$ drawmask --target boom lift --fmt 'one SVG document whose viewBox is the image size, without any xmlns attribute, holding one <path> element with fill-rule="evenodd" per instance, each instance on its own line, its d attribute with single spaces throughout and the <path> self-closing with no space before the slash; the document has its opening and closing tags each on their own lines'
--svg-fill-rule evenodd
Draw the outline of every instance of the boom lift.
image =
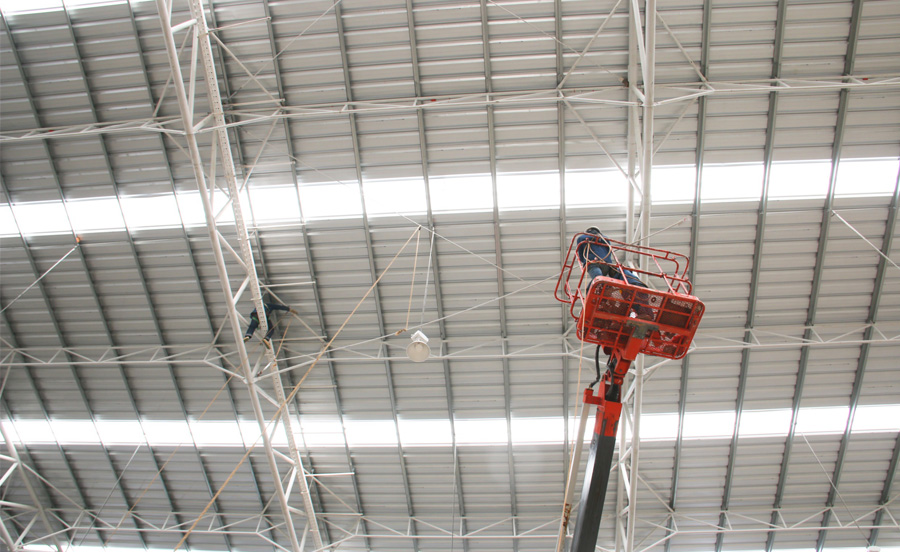
<svg viewBox="0 0 900 552">
<path fill-rule="evenodd" d="M 622 404 L 621 396 L 624 377 L 639 353 L 671 359 L 680 359 L 686 355 L 704 311 L 703 302 L 691 295 L 692 287 L 687 277 L 689 260 L 686 256 L 659 249 L 631 245 L 594 234 L 579 233 L 573 237 L 557 283 L 555 295 L 558 300 L 570 305 L 569 312 L 577 322 L 577 337 L 584 342 L 598 345 L 595 360 L 597 379 L 585 390 L 581 426 L 570 471 L 556 552 L 563 552 L 588 405 L 596 405 L 597 410 L 578 514 L 569 552 L 594 552 L 609 478 Z M 620 261 L 628 254 L 649 258 L 648 270 L 625 268 Z M 664 284 L 665 289 L 657 290 L 630 283 L 624 275 L 642 275 L 655 284 Z M 610 253 L 601 260 L 591 259 L 591 255 L 577 254 L 580 249 L 596 246 Z M 599 276 L 584 282 L 589 269 L 594 264 L 603 265 L 603 273 L 622 277 Z M 601 348 L 609 356 L 605 373 L 600 375 L 599 353 Z M 581 268 L 575 288 L 570 287 L 576 264 Z M 592 388 L 599 383 L 596 395 Z M 584 284 L 588 290 L 582 294 Z"/>
</svg>

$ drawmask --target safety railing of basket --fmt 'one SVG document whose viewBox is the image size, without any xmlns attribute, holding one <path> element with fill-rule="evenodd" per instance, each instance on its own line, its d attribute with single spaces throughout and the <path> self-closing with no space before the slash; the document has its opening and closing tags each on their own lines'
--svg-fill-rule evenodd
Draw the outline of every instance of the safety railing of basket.
<svg viewBox="0 0 900 552">
<path fill-rule="evenodd" d="M 591 234 L 577 233 L 572 239 L 556 285 L 555 294 L 556 299 L 562 302 L 571 304 L 572 315 L 576 317 L 574 310 L 578 298 L 583 300 L 582 285 L 589 264 L 605 264 L 615 268 L 619 274 L 625 274 L 625 269 L 635 274 L 642 274 L 664 282 L 669 292 L 690 295 L 693 287 L 687 276 L 689 258 L 682 254 L 660 249 L 630 244 Z M 574 293 L 570 284 L 575 264 L 579 264 L 576 251 L 582 244 L 585 248 L 593 245 L 608 246 L 614 262 L 590 261 L 580 268 L 580 274 Z M 621 261 L 627 253 L 651 258 L 648 265 L 657 267 L 657 272 L 624 266 Z M 575 246 L 578 238 L 585 235 L 591 238 Z M 564 295 L 560 296 L 560 290 Z"/>
</svg>

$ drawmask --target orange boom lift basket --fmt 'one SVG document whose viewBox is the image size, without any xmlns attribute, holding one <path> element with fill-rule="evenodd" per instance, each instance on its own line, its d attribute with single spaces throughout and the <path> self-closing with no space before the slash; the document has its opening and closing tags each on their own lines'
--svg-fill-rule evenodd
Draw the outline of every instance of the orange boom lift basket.
<svg viewBox="0 0 900 552">
<path fill-rule="evenodd" d="M 569 304 L 572 317 L 577 320 L 577 337 L 584 342 L 597 344 L 611 350 L 624 349 L 634 330 L 634 322 L 644 323 L 653 330 L 644 337 L 638 352 L 663 358 L 680 359 L 686 355 L 704 311 L 704 304 L 692 294 L 692 286 L 687 277 L 689 259 L 683 255 L 659 249 L 632 245 L 590 234 L 576 234 L 572 239 L 555 290 L 557 300 Z M 627 269 L 620 263 L 628 253 L 649 258 L 648 270 L 627 268 L 632 274 L 648 276 L 647 281 L 664 289 L 658 290 L 641 287 L 616 278 L 598 276 L 588 283 L 587 293 L 581 294 L 588 267 L 594 264 L 603 264 L 621 274 Z M 576 253 L 578 248 L 609 244 L 608 262 L 590 260 L 583 266 Z M 590 238 L 576 245 L 578 238 L 585 235 Z M 569 282 L 575 282 L 577 276 L 577 283 L 573 289 Z M 576 265 L 580 268 L 573 276 Z"/>
</svg>

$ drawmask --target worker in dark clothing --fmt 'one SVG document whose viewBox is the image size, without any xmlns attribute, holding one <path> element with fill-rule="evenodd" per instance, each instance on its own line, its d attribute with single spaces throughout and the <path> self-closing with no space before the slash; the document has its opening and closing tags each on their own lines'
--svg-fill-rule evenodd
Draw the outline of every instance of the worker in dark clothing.
<svg viewBox="0 0 900 552">
<path fill-rule="evenodd" d="M 266 302 L 264 305 L 268 329 L 263 341 L 266 347 L 270 347 L 272 337 L 274 333 L 274 326 L 270 317 L 272 311 L 283 311 L 295 314 L 297 312 L 286 306 L 279 304 Z M 250 314 L 250 323 L 244 336 L 244 342 L 248 341 L 252 336 L 260 324 L 257 309 L 254 308 Z"/>
<path fill-rule="evenodd" d="M 623 269 L 624 277 L 615 266 L 617 261 L 612 252 L 609 243 L 597 227 L 590 227 L 576 239 L 576 254 L 581 265 L 587 265 L 587 273 L 590 278 L 588 285 L 592 282 L 594 278 L 601 275 L 625 281 L 630 284 L 642 287 L 647 287 L 631 270 Z"/>
</svg>

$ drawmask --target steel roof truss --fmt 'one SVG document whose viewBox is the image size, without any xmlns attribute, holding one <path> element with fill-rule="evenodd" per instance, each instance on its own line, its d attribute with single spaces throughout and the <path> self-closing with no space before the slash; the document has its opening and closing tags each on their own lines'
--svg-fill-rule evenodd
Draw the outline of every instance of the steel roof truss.
<svg viewBox="0 0 900 552">
<path fill-rule="evenodd" d="M 254 411 L 260 430 L 267 459 L 293 551 L 301 552 L 301 544 L 297 537 L 271 443 L 266 431 L 267 420 L 263 414 L 240 329 L 240 317 L 236 311 L 216 226 L 210 192 L 216 190 L 215 171 L 211 171 L 212 186 L 208 187 L 193 124 L 192 98 L 188 98 L 175 46 L 169 9 L 164 0 L 157 1 L 170 68 L 173 72 L 176 92 L 193 168 L 205 214 L 208 229 L 234 341 L 237 347 Z M 192 28 L 199 52 L 192 52 L 200 57 L 213 118 L 217 129 L 215 137 L 227 187 L 244 266 L 247 270 L 253 302 L 258 312 L 265 313 L 240 199 L 211 46 L 203 8 L 199 1 L 193 0 L 188 3 L 195 23 Z M 315 514 L 308 492 L 308 485 L 293 438 L 288 407 L 279 378 L 272 378 L 294 465 L 303 498 L 308 531 L 312 534 L 316 547 L 321 549 L 322 543 Z M 260 329 L 264 334 L 268 329 L 265 316 L 260 316 Z M 274 358 L 268 359 L 274 366 Z"/>
</svg>

